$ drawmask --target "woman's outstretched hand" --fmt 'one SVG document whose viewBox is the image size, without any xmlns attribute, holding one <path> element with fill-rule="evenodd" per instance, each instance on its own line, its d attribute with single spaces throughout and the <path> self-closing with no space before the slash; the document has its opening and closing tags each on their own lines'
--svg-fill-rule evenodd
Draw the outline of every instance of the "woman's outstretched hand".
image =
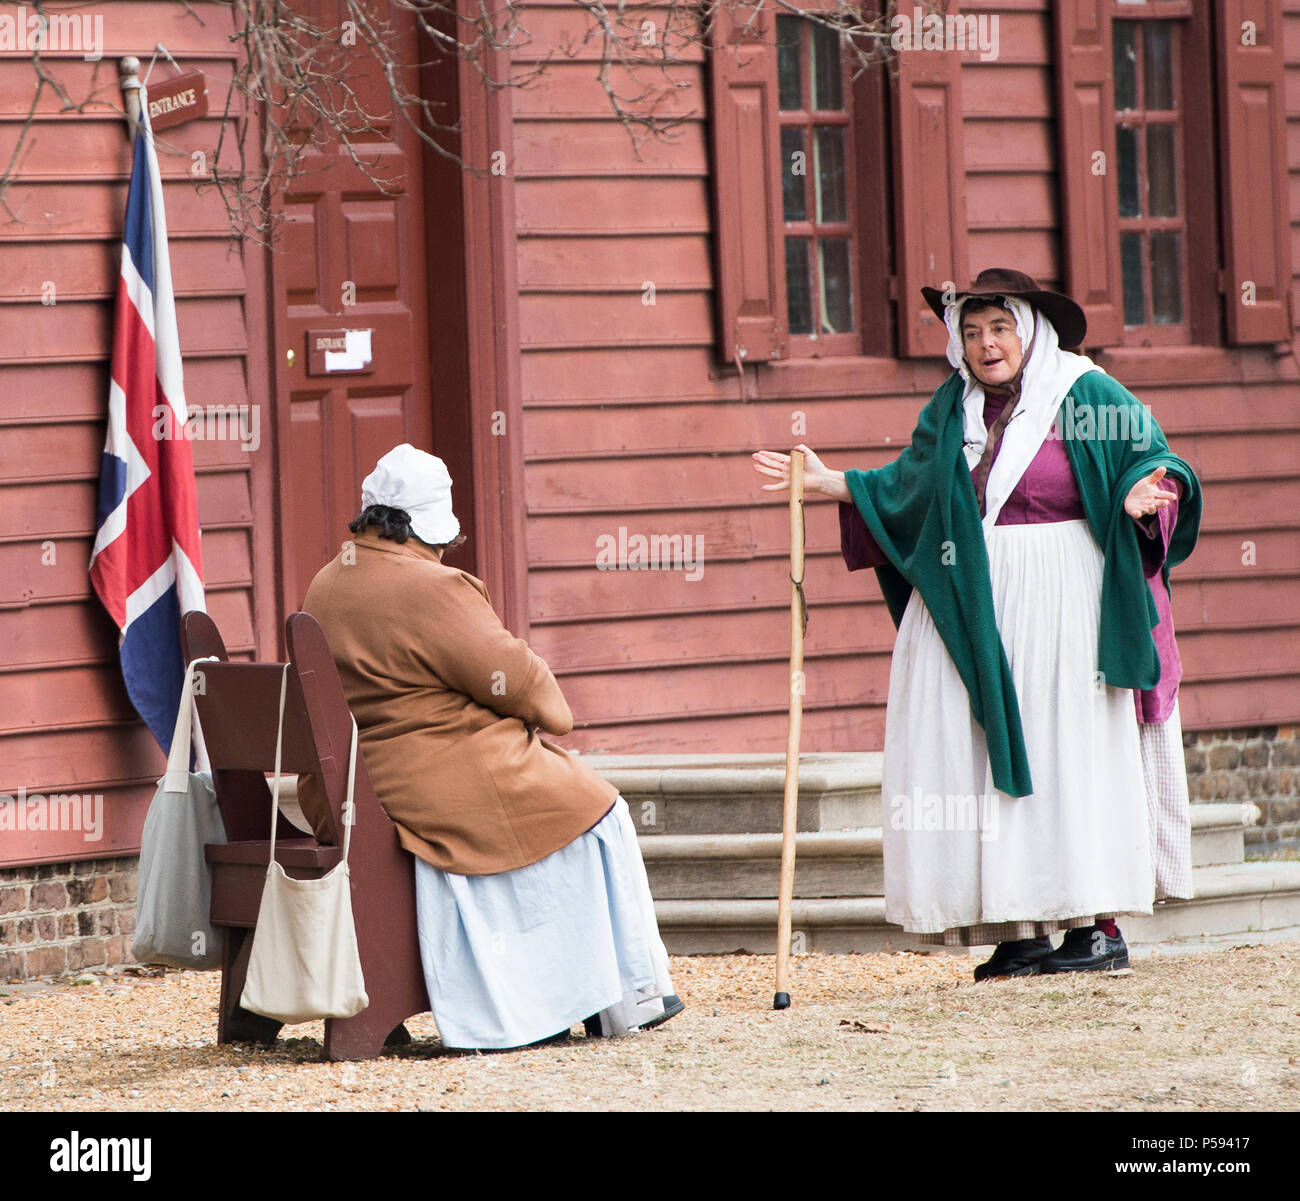
<svg viewBox="0 0 1300 1201">
<path fill-rule="evenodd" d="M 1160 482 L 1166 474 L 1166 468 L 1160 465 L 1150 475 L 1139 480 L 1133 486 L 1125 500 L 1125 512 L 1134 519 L 1141 519 L 1169 506 L 1177 497 L 1177 490 L 1168 487 L 1162 488 Z"/>
<path fill-rule="evenodd" d="M 851 498 L 843 472 L 829 469 L 810 448 L 801 444 L 796 448 L 804 454 L 804 472 L 803 477 L 805 493 L 818 493 L 839 501 L 849 503 Z M 778 482 L 762 485 L 764 491 L 786 491 L 790 485 L 790 455 L 775 451 L 759 451 L 752 454 L 755 471 Z"/>
</svg>

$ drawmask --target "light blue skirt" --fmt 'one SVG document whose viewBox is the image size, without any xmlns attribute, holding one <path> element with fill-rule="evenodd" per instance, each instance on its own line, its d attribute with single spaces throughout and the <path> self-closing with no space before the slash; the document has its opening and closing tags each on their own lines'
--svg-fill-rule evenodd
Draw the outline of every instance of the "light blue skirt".
<svg viewBox="0 0 1300 1201">
<path fill-rule="evenodd" d="M 618 796 L 611 811 L 591 830 L 534 865 L 501 874 L 470 876 L 452 874 L 415 859 L 417 916 L 421 956 L 431 1007 L 443 1045 L 456 1048 L 497 1049 L 521 1046 L 554 1035 L 590 1016 L 600 1014 L 603 1034 L 627 1034 L 664 1011 L 660 998 L 672 992 L 667 955 L 658 931 L 648 881 L 627 804 Z"/>
</svg>

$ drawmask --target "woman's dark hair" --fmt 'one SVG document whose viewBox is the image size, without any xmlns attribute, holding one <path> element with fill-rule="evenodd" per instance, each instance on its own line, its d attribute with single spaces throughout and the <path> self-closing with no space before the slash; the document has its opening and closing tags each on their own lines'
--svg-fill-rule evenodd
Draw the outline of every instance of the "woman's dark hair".
<svg viewBox="0 0 1300 1201">
<path fill-rule="evenodd" d="M 961 314 L 963 320 L 969 315 L 991 309 L 1009 311 L 1006 306 L 1004 298 L 999 296 L 990 296 L 986 298 L 979 297 L 968 299 L 962 307 Z"/>
<path fill-rule="evenodd" d="M 365 507 L 357 517 L 349 523 L 349 530 L 355 534 L 363 532 L 368 527 L 375 529 L 379 537 L 402 543 L 413 537 L 418 541 L 424 541 L 412 531 L 410 514 L 404 509 L 381 505 L 370 505 Z M 436 549 L 453 549 L 462 545 L 466 540 L 466 534 L 460 533 L 450 543 L 432 544 Z"/>
</svg>

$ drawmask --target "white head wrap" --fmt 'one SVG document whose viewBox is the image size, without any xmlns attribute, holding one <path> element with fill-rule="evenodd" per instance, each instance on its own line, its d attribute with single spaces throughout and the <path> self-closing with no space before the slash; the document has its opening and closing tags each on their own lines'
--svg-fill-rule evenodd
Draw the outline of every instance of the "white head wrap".
<svg viewBox="0 0 1300 1201">
<path fill-rule="evenodd" d="M 361 499 L 363 508 L 372 505 L 381 505 L 403 510 L 410 514 L 412 531 L 424 542 L 437 546 L 448 544 L 460 534 L 460 525 L 452 510 L 451 497 L 452 480 L 442 460 L 407 443 L 403 443 L 384 455 L 363 482 Z"/>
<path fill-rule="evenodd" d="M 1011 296 L 1001 298 L 1003 305 L 1014 315 L 1022 352 L 1029 352 L 1021 367 L 1019 401 L 1010 421 L 1005 428 L 1001 446 L 986 483 L 984 529 L 986 534 L 994 527 L 1001 509 L 1047 437 L 1067 393 L 1078 378 L 1090 370 L 1102 370 L 1086 356 L 1061 350 L 1057 332 L 1050 320 L 1023 299 Z M 945 321 L 949 334 L 947 358 L 966 382 L 963 404 L 964 453 L 969 467 L 973 469 L 984 451 L 988 436 L 983 414 L 986 394 L 965 362 L 961 328 L 961 310 L 971 296 L 945 306 Z"/>
</svg>

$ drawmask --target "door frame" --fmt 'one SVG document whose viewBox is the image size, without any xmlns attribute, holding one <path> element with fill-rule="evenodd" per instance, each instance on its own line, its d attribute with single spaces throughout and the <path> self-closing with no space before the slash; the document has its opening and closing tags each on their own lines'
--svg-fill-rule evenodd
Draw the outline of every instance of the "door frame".
<svg viewBox="0 0 1300 1201">
<path fill-rule="evenodd" d="M 525 469 L 519 309 L 513 106 L 511 87 L 488 88 L 479 73 L 460 62 L 462 115 L 470 134 L 469 163 L 488 171 L 494 149 L 505 150 L 505 171 L 502 175 L 463 173 L 465 195 L 470 371 L 476 524 L 481 533 L 478 564 L 505 624 L 520 638 L 529 636 Z M 488 65 L 493 78 L 505 78 L 511 66 L 507 52 L 495 51 Z M 492 413 L 505 415 L 505 436 L 492 434 Z M 466 10 L 471 0 L 459 0 Z"/>
<path fill-rule="evenodd" d="M 423 151 L 426 281 L 434 450 L 447 460 L 454 482 L 457 512 L 472 543 L 449 557 L 449 565 L 462 567 L 484 580 L 501 621 L 519 637 L 528 637 L 526 528 L 518 305 L 512 88 L 489 88 L 475 67 L 457 58 L 455 78 L 431 79 L 428 69 L 421 72 L 421 90 L 430 99 L 435 91 L 458 106 L 462 131 L 458 188 L 445 182 L 446 159 L 425 145 Z M 271 335 L 268 358 L 273 404 L 274 587 L 262 590 L 255 621 L 261 653 L 285 654 L 283 624 L 294 601 L 286 595 L 285 553 L 289 422 L 285 319 L 276 300 L 281 264 L 269 247 L 261 254 Z M 492 78 L 506 78 L 511 68 L 508 52 L 490 50 L 483 66 Z M 491 174 L 495 150 L 506 150 L 506 173 Z M 436 399 L 450 390 L 460 392 L 459 404 L 439 406 Z M 472 0 L 457 0 L 466 16 L 478 15 Z M 504 435 L 493 433 L 497 415 L 504 416 Z M 265 619 L 274 611 L 274 636 Z M 447 268 L 435 273 L 434 262 Z"/>
</svg>

